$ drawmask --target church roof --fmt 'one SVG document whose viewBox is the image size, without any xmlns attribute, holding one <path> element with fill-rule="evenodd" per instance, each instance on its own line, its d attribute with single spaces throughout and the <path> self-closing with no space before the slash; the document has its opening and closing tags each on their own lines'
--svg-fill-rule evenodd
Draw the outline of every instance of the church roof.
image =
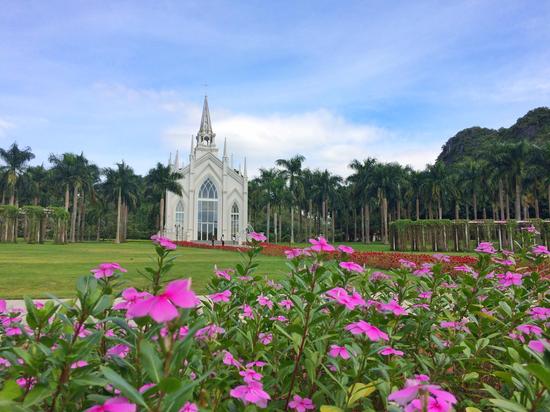
<svg viewBox="0 0 550 412">
<path fill-rule="evenodd" d="M 214 139 L 215 135 L 213 132 L 211 122 L 208 103 L 208 99 L 206 95 L 205 95 L 201 120 L 200 128 L 197 137 L 198 142 L 202 142 L 206 141 L 208 143 L 212 143 Z"/>
</svg>

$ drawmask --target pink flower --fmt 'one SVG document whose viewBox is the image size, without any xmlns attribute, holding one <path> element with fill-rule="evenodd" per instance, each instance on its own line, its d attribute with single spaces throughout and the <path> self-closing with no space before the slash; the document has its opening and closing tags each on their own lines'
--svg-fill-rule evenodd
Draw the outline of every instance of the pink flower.
<svg viewBox="0 0 550 412">
<path fill-rule="evenodd" d="M 254 317 L 252 307 L 249 305 L 245 304 L 242 306 L 243 312 L 243 317 L 253 319 Z"/>
<path fill-rule="evenodd" d="M 539 353 L 543 353 L 544 351 L 544 344 L 545 340 L 541 340 L 543 339 L 539 340 L 531 340 L 528 345 L 528 346 L 530 349 Z"/>
<path fill-rule="evenodd" d="M 77 361 L 72 363 L 70 367 L 72 369 L 82 368 L 83 367 L 88 366 L 88 362 L 87 362 L 83 360 L 79 360 Z"/>
<path fill-rule="evenodd" d="M 130 348 L 126 345 L 122 344 L 117 344 L 109 349 L 107 352 L 107 356 L 113 357 L 116 356 L 121 358 L 125 358 L 128 354 L 130 352 Z"/>
<path fill-rule="evenodd" d="M 354 253 L 354 249 L 352 247 L 344 245 L 339 245 L 337 249 L 341 252 L 344 253 L 348 254 L 352 254 Z"/>
<path fill-rule="evenodd" d="M 225 329 L 221 327 L 214 324 L 212 324 L 198 330 L 195 335 L 195 338 L 199 340 L 212 339 L 216 338 L 218 334 L 222 334 L 225 333 Z"/>
<path fill-rule="evenodd" d="M 550 308 L 538 307 L 533 307 L 535 308 L 531 308 L 528 312 L 534 320 L 545 320 L 549 318 L 550 316 Z"/>
<path fill-rule="evenodd" d="M 288 406 L 293 409 L 297 412 L 304 412 L 307 410 L 315 409 L 315 406 L 310 398 L 303 398 L 298 395 L 294 395 L 293 400 L 289 402 Z"/>
<path fill-rule="evenodd" d="M 419 294 L 419 298 L 426 299 L 430 299 L 433 293 L 430 291 L 425 291 L 420 293 Z"/>
<path fill-rule="evenodd" d="M 250 232 L 248 235 L 249 237 L 255 241 L 260 242 L 264 242 L 268 239 L 267 238 L 264 234 L 265 233 Z"/>
<path fill-rule="evenodd" d="M 18 327 L 8 327 L 5 329 L 6 335 L 7 336 L 15 336 L 22 335 L 22 330 Z"/>
<path fill-rule="evenodd" d="M 391 276 L 385 273 L 377 271 L 376 271 L 372 273 L 369 279 L 372 283 L 373 282 L 384 280 L 388 280 L 391 279 Z"/>
<path fill-rule="evenodd" d="M 125 398 L 119 397 L 115 397 L 117 398 L 112 398 L 107 400 L 103 405 L 97 405 L 90 408 L 85 411 L 87 412 L 136 412 L 136 405 L 131 403 Z"/>
<path fill-rule="evenodd" d="M 436 253 L 437 254 L 433 254 L 432 256 L 436 261 L 443 262 L 447 263 L 450 262 L 450 256 L 442 254 Z"/>
<path fill-rule="evenodd" d="M 0 299 L 0 313 L 6 313 L 7 309 L 7 304 L 6 300 Z"/>
<path fill-rule="evenodd" d="M 215 272 L 216 276 L 217 276 L 226 280 L 229 281 L 231 280 L 231 275 L 229 274 L 229 270 L 216 270 Z"/>
<path fill-rule="evenodd" d="M 238 375 L 242 376 L 245 383 L 250 383 L 256 381 L 261 381 L 263 375 L 250 368 L 240 371 Z"/>
<path fill-rule="evenodd" d="M 531 225 L 527 227 L 523 227 L 521 230 L 527 231 L 529 233 L 536 234 L 540 234 L 540 233 L 536 228 L 534 225 Z"/>
<path fill-rule="evenodd" d="M 265 333 L 261 332 L 258 336 L 259 341 L 264 345 L 267 345 L 271 343 L 273 338 L 273 337 L 272 333 Z"/>
<path fill-rule="evenodd" d="M 441 389 L 440 386 L 427 384 L 425 376 L 421 375 L 414 379 L 407 380 L 405 388 L 394 392 L 388 396 L 388 400 L 395 402 L 404 407 L 405 407 L 405 411 L 415 411 L 415 404 L 412 404 L 411 408 L 407 408 L 414 400 L 424 393 L 428 393 L 433 396 L 434 396 L 438 403 L 443 403 L 448 405 L 448 409 L 445 411 L 450 411 L 453 404 L 457 403 L 456 397 L 450 393 Z M 439 409 L 432 409 L 434 412 Z"/>
<path fill-rule="evenodd" d="M 491 242 L 481 242 L 475 250 L 476 252 L 488 254 L 495 254 L 496 252 Z"/>
<path fill-rule="evenodd" d="M 345 306 L 347 309 L 352 310 L 359 305 L 361 307 L 366 306 L 366 303 L 359 293 L 354 292 L 350 296 L 347 291 L 340 287 L 336 287 L 326 292 L 327 297 Z"/>
<path fill-rule="evenodd" d="M 404 354 L 404 352 L 400 351 L 390 347 L 386 347 L 379 350 L 379 352 L 380 354 L 386 356 L 394 355 L 397 356 L 403 356 Z"/>
<path fill-rule="evenodd" d="M 534 255 L 541 256 L 541 255 L 546 256 L 550 256 L 550 252 L 546 246 L 542 245 L 536 245 L 531 250 Z"/>
<path fill-rule="evenodd" d="M 348 351 L 345 346 L 339 346 L 334 344 L 330 346 L 330 349 L 328 354 L 330 357 L 337 358 L 339 357 L 345 360 L 349 359 L 351 357 Z"/>
<path fill-rule="evenodd" d="M 340 267 L 349 271 L 360 273 L 363 273 L 364 271 L 364 267 L 354 262 L 340 262 L 339 265 Z"/>
<path fill-rule="evenodd" d="M 222 302 L 229 302 L 232 294 L 230 290 L 225 290 L 225 291 L 209 295 L 209 296 L 215 303 Z"/>
<path fill-rule="evenodd" d="M 148 315 L 157 322 L 164 322 L 172 320 L 178 316 L 178 311 L 177 307 L 184 308 L 192 308 L 197 306 L 199 302 L 195 294 L 191 289 L 191 279 L 174 280 L 168 284 L 164 293 L 157 296 L 153 296 L 137 303 L 130 307 L 128 311 L 131 317 L 143 317 Z"/>
<path fill-rule="evenodd" d="M 116 271 L 127 272 L 127 270 L 123 268 L 117 263 L 111 262 L 113 263 L 103 263 L 99 264 L 97 268 L 91 270 L 97 280 L 98 279 L 110 277 L 114 275 Z"/>
<path fill-rule="evenodd" d="M 169 239 L 168 238 L 157 235 L 153 235 L 150 239 L 151 239 L 153 243 L 161 247 L 166 250 L 175 250 L 177 246 Z"/>
<path fill-rule="evenodd" d="M 279 302 L 279 305 L 287 310 L 290 310 L 294 305 L 292 301 L 288 299 L 286 299 Z"/>
<path fill-rule="evenodd" d="M 309 241 L 313 246 L 310 247 L 310 249 L 316 252 L 331 252 L 335 251 L 335 248 L 327 242 L 327 241 L 324 237 L 320 236 L 317 240 L 315 239 L 309 239 Z"/>
<path fill-rule="evenodd" d="M 523 324 L 516 327 L 517 330 L 527 335 L 533 334 L 534 335 L 538 336 L 542 335 L 542 330 L 539 326 L 527 324 Z"/>
<path fill-rule="evenodd" d="M 286 322 L 288 322 L 288 318 L 284 317 L 286 316 L 279 315 L 277 316 L 268 318 L 271 320 L 277 321 L 285 323 Z"/>
<path fill-rule="evenodd" d="M 274 308 L 273 307 L 273 302 L 267 297 L 263 295 L 259 295 L 257 298 L 257 302 L 261 305 L 259 306 L 266 306 L 270 309 Z"/>
<path fill-rule="evenodd" d="M 199 411 L 198 406 L 194 403 L 187 401 L 182 408 L 179 409 L 179 412 L 197 412 Z"/>
<path fill-rule="evenodd" d="M 498 274 L 496 275 L 499 280 L 499 284 L 503 286 L 504 287 L 509 287 L 515 285 L 521 285 L 522 283 L 522 274 L 519 273 L 507 272 L 504 274 Z"/>
<path fill-rule="evenodd" d="M 398 261 L 402 267 L 410 269 L 413 269 L 417 267 L 416 263 L 405 259 L 399 259 Z"/>
<path fill-rule="evenodd" d="M 222 362 L 226 365 L 231 366 L 235 366 L 240 368 L 241 366 L 240 362 L 237 361 L 229 351 L 224 351 L 224 356 Z"/>
<path fill-rule="evenodd" d="M 148 383 L 141 386 L 138 391 L 143 394 L 144 393 L 151 388 L 155 387 L 156 385 L 153 383 Z"/>
<path fill-rule="evenodd" d="M 427 402 L 426 408 L 423 407 L 422 402 L 427 398 L 415 399 L 405 408 L 405 412 L 450 412 L 452 409 L 452 404 L 444 401 L 438 398 L 428 397 Z"/>
<path fill-rule="evenodd" d="M 123 302 L 116 303 L 113 307 L 114 310 L 128 310 L 130 307 L 138 302 L 143 300 L 152 296 L 152 295 L 147 292 L 138 292 L 135 288 L 131 287 L 124 290 L 121 295 L 124 300 Z"/>
<path fill-rule="evenodd" d="M 394 315 L 399 316 L 407 315 L 409 313 L 403 307 L 398 304 L 395 300 L 391 300 L 386 304 L 380 304 L 379 306 L 379 310 L 383 312 L 392 312 Z"/>
<path fill-rule="evenodd" d="M 6 368 L 11 366 L 11 363 L 6 359 L 2 357 L 0 357 L 0 366 L 5 367 L 6 367 Z"/>
<path fill-rule="evenodd" d="M 468 333 L 470 333 L 469 329 L 466 325 L 468 321 L 464 320 L 459 322 L 457 321 L 444 321 L 440 322 L 440 326 L 443 328 L 449 329 L 453 329 L 459 331 L 464 331 Z"/>
<path fill-rule="evenodd" d="M 525 342 L 525 339 L 523 335 L 511 332 L 508 335 L 508 337 L 514 340 L 517 340 L 523 343 Z"/>
<path fill-rule="evenodd" d="M 28 378 L 23 377 L 16 379 L 16 383 L 22 388 L 31 388 L 36 384 L 37 380 L 35 377 L 30 377 Z"/>
<path fill-rule="evenodd" d="M 300 256 L 309 256 L 310 254 L 309 252 L 303 249 L 295 248 L 291 249 L 288 249 L 284 251 L 285 255 L 286 255 L 287 259 L 292 259 L 296 258 Z"/>
<path fill-rule="evenodd" d="M 245 385 L 238 386 L 230 390 L 230 396 L 241 400 L 245 405 L 251 403 L 261 408 L 265 408 L 267 405 L 267 401 L 271 399 L 268 393 L 263 390 L 263 385 L 259 382 L 254 381 L 248 383 Z"/>
<path fill-rule="evenodd" d="M 431 269 L 432 265 L 427 263 L 423 263 L 425 264 L 422 264 L 421 268 L 417 269 L 413 271 L 413 275 L 417 276 L 418 277 L 425 277 L 423 276 L 429 277 L 433 275 L 433 273 Z"/>
<path fill-rule="evenodd" d="M 372 341 L 376 341 L 383 340 L 388 341 L 389 339 L 388 335 L 369 323 L 362 320 L 348 325 L 344 328 L 349 331 L 354 335 L 364 334 Z"/>
</svg>

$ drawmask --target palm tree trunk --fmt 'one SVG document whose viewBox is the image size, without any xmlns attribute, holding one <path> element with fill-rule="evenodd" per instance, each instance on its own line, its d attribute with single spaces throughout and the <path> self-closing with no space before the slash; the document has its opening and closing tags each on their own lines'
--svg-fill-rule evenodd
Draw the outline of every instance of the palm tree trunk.
<svg viewBox="0 0 550 412">
<path fill-rule="evenodd" d="M 441 220 L 442 218 L 442 208 L 441 199 L 439 196 L 437 200 L 438 202 L 438 219 Z"/>
<path fill-rule="evenodd" d="M 506 214 L 506 219 L 509 220 L 511 219 L 510 211 L 510 207 L 509 190 L 508 192 L 509 186 L 505 193 L 506 203 L 506 210 L 505 208 Z"/>
<path fill-rule="evenodd" d="M 535 197 L 534 202 L 535 213 L 535 217 L 536 219 L 540 219 L 540 213 L 539 202 L 538 197 Z"/>
<path fill-rule="evenodd" d="M 499 198 L 500 214 L 500 218 L 501 220 L 505 220 L 504 200 L 504 194 L 503 183 L 502 178 L 499 178 L 498 185 Z"/>
<path fill-rule="evenodd" d="M 271 242 L 270 241 L 270 203 L 268 200 L 267 207 L 267 214 L 266 212 L 267 217 L 266 230 L 267 243 Z"/>
<path fill-rule="evenodd" d="M 274 240 L 276 244 L 278 241 L 278 234 L 277 217 L 277 212 L 274 212 Z"/>
<path fill-rule="evenodd" d="M 78 188 L 76 184 L 73 189 L 73 206 L 71 220 L 71 242 L 73 243 L 76 241 L 75 237 L 76 233 L 76 222 L 78 203 Z"/>
<path fill-rule="evenodd" d="M 456 201 L 455 204 L 455 220 L 459 220 L 460 218 L 460 206 L 458 201 Z"/>
<path fill-rule="evenodd" d="M 386 197 L 384 195 L 383 202 L 384 208 L 383 206 L 384 212 L 384 243 L 388 244 L 388 202 Z"/>
<path fill-rule="evenodd" d="M 100 241 L 100 236 L 101 222 L 101 218 L 98 218 L 97 220 L 96 237 L 96 241 Z"/>
<path fill-rule="evenodd" d="M 335 212 L 333 209 L 331 213 L 332 233 L 332 243 L 336 242 L 335 241 Z"/>
<path fill-rule="evenodd" d="M 416 204 L 416 219 L 417 221 L 420 220 L 420 203 L 419 196 L 416 196 L 415 202 Z"/>
<path fill-rule="evenodd" d="M 474 191 L 472 198 L 473 212 L 473 220 L 477 220 L 478 215 L 477 210 L 477 195 Z"/>
<path fill-rule="evenodd" d="M 127 240 L 128 222 L 128 205 L 125 201 L 124 203 L 124 222 L 123 241 L 126 242 Z"/>
<path fill-rule="evenodd" d="M 520 219 L 521 221 L 521 184 L 520 177 L 516 175 L 515 182 L 515 219 L 519 221 Z"/>
<path fill-rule="evenodd" d="M 363 243 L 366 242 L 365 237 L 365 218 L 364 207 L 361 207 L 360 214 L 361 212 L 361 240 Z"/>
<path fill-rule="evenodd" d="M 357 211 L 355 207 L 353 210 L 354 228 L 354 235 L 353 240 L 356 241 L 357 239 Z"/>
<path fill-rule="evenodd" d="M 294 243 L 294 207 L 292 204 L 290 210 L 291 229 L 290 238 L 290 242 L 291 244 Z"/>
<path fill-rule="evenodd" d="M 65 196 L 65 210 L 69 210 L 70 197 L 69 184 L 66 185 Z"/>
<path fill-rule="evenodd" d="M 364 208 L 365 212 L 365 241 L 366 243 L 370 243 L 370 207 L 367 201 Z"/>
<path fill-rule="evenodd" d="M 120 243 L 121 235 L 121 212 L 122 204 L 121 189 L 120 187 L 118 191 L 117 208 L 117 219 L 116 234 L 115 243 Z"/>
<path fill-rule="evenodd" d="M 396 219 L 399 220 L 401 219 L 401 201 L 399 197 L 398 196 L 396 203 L 397 201 L 396 210 Z"/>
</svg>

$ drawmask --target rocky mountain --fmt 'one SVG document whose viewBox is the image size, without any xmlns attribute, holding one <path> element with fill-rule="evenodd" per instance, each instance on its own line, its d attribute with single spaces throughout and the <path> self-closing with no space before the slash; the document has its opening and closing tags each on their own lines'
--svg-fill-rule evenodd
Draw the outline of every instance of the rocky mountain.
<svg viewBox="0 0 550 412">
<path fill-rule="evenodd" d="M 479 127 L 473 127 L 462 130 L 448 140 L 442 148 L 442 151 L 437 160 L 449 165 L 459 162 L 466 157 L 474 157 L 482 150 L 490 150 L 491 145 L 498 143 L 509 143 L 524 140 L 537 145 L 550 144 L 550 108 L 546 107 L 541 107 L 532 110 L 522 117 L 517 120 L 515 124 L 508 128 L 501 128 L 497 130 Z"/>
</svg>

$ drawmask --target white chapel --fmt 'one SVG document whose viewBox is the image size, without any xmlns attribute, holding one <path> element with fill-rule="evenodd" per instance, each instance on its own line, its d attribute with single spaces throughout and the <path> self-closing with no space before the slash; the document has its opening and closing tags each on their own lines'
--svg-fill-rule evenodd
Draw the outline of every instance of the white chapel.
<svg viewBox="0 0 550 412">
<path fill-rule="evenodd" d="M 228 244 L 232 242 L 241 243 L 246 240 L 246 234 L 248 210 L 248 184 L 246 158 L 244 160 L 244 170 L 234 168 L 227 152 L 227 140 L 224 141 L 222 158 L 218 157 L 218 149 L 216 145 L 216 136 L 212 128 L 207 96 L 205 96 L 200 127 L 196 136 L 192 137 L 188 165 L 180 165 L 179 155 L 177 151 L 174 161 L 170 159 L 169 163 L 173 170 L 180 172 L 183 176 L 180 182 L 183 189 L 182 197 L 167 191 L 166 198 L 166 210 L 164 234 L 172 240 L 200 241 L 223 240 Z"/>
</svg>

